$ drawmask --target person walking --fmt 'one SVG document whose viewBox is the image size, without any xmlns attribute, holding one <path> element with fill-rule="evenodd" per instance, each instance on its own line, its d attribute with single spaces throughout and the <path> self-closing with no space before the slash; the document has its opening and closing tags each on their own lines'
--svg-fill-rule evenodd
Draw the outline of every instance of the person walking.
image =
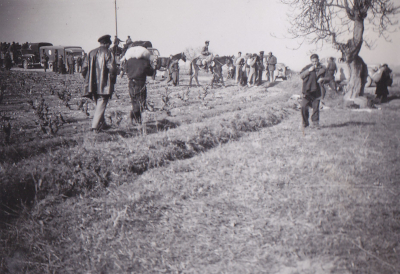
<svg viewBox="0 0 400 274">
<path fill-rule="evenodd" d="M 312 54 L 310 57 L 311 63 L 302 69 L 300 73 L 300 76 L 303 81 L 302 89 L 303 97 L 301 103 L 302 123 L 303 127 L 309 127 L 309 107 L 313 107 L 313 112 L 311 118 L 313 127 L 319 128 L 319 107 L 321 96 L 321 83 L 324 79 L 326 69 L 319 61 L 319 56 L 316 54 Z"/>
<path fill-rule="evenodd" d="M 110 49 L 111 41 L 111 35 L 104 35 L 99 38 L 100 47 L 91 50 L 84 60 L 82 67 L 82 75 L 85 79 L 83 88 L 84 92 L 83 97 L 92 99 L 95 103 L 95 111 L 92 122 L 91 131 L 99 132 L 99 131 L 108 129 L 110 127 L 105 122 L 104 114 L 109 100 L 114 92 L 114 86 L 116 82 L 117 74 L 117 67 L 114 55 Z"/>
<path fill-rule="evenodd" d="M 124 66 L 124 70 L 129 80 L 128 83 L 129 92 L 131 99 L 132 106 L 132 110 L 130 114 L 131 123 L 134 124 L 134 122 L 138 124 L 142 124 L 142 113 L 146 107 L 147 94 L 146 81 L 146 76 L 152 76 L 154 72 L 155 63 L 151 64 L 150 61 L 150 52 L 145 48 L 140 47 L 143 51 L 137 56 L 131 56 L 131 58 L 126 60 Z"/>
<path fill-rule="evenodd" d="M 372 77 L 373 79 L 376 83 L 376 89 L 375 93 L 376 95 L 376 99 L 378 99 L 379 103 L 385 102 L 387 101 L 387 97 L 389 93 L 388 86 L 391 86 L 393 81 L 392 76 L 392 71 L 388 66 L 387 64 L 383 64 L 378 70 Z"/>
<path fill-rule="evenodd" d="M 269 53 L 266 59 L 267 59 L 267 66 L 269 77 L 269 81 L 270 83 L 274 82 L 274 72 L 276 68 L 277 60 L 277 58 L 271 53 L 273 52 L 269 52 Z"/>
</svg>

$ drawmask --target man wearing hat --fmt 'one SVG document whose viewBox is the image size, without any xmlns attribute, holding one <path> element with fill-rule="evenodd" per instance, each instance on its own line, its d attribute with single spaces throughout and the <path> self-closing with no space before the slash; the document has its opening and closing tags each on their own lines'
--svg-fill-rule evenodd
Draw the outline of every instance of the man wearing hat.
<svg viewBox="0 0 400 274">
<path fill-rule="evenodd" d="M 269 52 L 269 53 L 266 59 L 267 59 L 267 66 L 269 77 L 269 82 L 274 82 L 274 73 L 277 62 L 277 58 L 274 56 L 273 56 L 272 52 Z"/>
<path fill-rule="evenodd" d="M 97 39 L 101 46 L 92 50 L 85 58 L 82 67 L 82 75 L 85 79 L 84 84 L 84 92 L 83 96 L 94 100 L 96 106 L 91 129 L 93 131 L 99 132 L 100 130 L 104 130 L 110 127 L 105 122 L 104 115 L 107 104 L 113 93 L 117 75 L 117 68 L 114 55 L 112 51 L 109 48 L 112 43 L 110 35 L 105 35 Z"/>
<path fill-rule="evenodd" d="M 209 41 L 205 41 L 205 47 L 204 45 L 201 51 L 201 56 L 200 56 L 202 59 L 202 64 L 205 70 L 208 71 L 208 66 L 209 62 L 211 62 L 213 56 L 212 55 L 209 51 L 208 49 L 209 43 Z"/>
</svg>

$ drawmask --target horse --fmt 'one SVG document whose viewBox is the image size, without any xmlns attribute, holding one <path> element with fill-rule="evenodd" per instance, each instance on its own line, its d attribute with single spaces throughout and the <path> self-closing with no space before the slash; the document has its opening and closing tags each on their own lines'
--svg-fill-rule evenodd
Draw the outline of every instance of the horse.
<svg viewBox="0 0 400 274">
<path fill-rule="evenodd" d="M 222 71 L 222 67 L 226 64 L 230 70 L 233 66 L 234 68 L 233 60 L 234 56 L 224 56 L 220 57 L 215 57 L 212 61 L 213 73 L 213 77 L 210 84 L 212 89 L 214 81 L 221 79 L 223 86 L 225 86 L 223 79 Z M 194 77 L 196 81 L 198 86 L 200 86 L 198 79 L 198 73 L 200 69 L 201 68 L 197 65 L 198 59 L 198 57 L 192 60 L 190 65 L 189 74 L 190 75 L 189 86 L 191 86 L 192 80 Z"/>
<path fill-rule="evenodd" d="M 159 57 L 157 58 L 157 62 L 155 67 L 153 76 L 152 77 L 153 81 L 155 79 L 156 71 L 162 69 L 160 68 L 164 68 L 167 72 L 169 76 L 170 73 L 169 68 L 171 62 L 175 60 L 184 60 L 182 61 L 186 62 L 186 57 L 184 53 L 184 52 L 173 55 L 174 56 L 169 57 Z"/>
</svg>

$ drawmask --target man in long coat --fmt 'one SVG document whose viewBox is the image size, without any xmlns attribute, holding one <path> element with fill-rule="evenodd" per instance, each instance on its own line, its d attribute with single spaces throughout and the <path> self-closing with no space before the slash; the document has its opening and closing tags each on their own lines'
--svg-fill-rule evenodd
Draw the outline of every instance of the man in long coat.
<svg viewBox="0 0 400 274">
<path fill-rule="evenodd" d="M 376 97 L 379 101 L 380 102 L 385 102 L 387 101 L 387 97 L 389 94 L 388 86 L 391 86 L 392 82 L 392 71 L 388 66 L 387 64 L 383 64 L 379 69 L 373 76 L 374 79 L 373 79 L 376 83 Z"/>
<path fill-rule="evenodd" d="M 117 75 L 117 68 L 114 55 L 109 48 L 111 44 L 111 35 L 105 35 L 97 39 L 101 46 L 89 52 L 84 61 L 82 67 L 82 74 L 85 78 L 84 85 L 84 94 L 83 96 L 94 100 L 96 106 L 92 124 L 91 130 L 97 132 L 110 128 L 105 123 L 104 115 L 107 104 L 113 93 Z"/>
</svg>

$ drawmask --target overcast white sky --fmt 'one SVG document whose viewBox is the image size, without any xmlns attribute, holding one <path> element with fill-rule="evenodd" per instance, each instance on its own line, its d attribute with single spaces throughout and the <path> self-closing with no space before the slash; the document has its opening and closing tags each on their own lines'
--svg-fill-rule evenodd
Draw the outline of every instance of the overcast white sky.
<svg viewBox="0 0 400 274">
<path fill-rule="evenodd" d="M 150 40 L 155 48 L 159 49 L 162 57 L 181 52 L 186 48 L 203 46 L 205 40 L 210 40 L 210 52 L 221 55 L 236 55 L 237 51 L 256 53 L 263 49 L 266 53 L 272 51 L 279 61 L 294 69 L 300 69 L 308 63 L 310 52 L 315 45 L 305 45 L 295 51 L 298 41 L 284 39 L 288 25 L 286 13 L 289 8 L 275 0 L 143 0 L 139 1 L 129 0 L 117 0 L 118 35 L 124 42 L 129 34 L 133 40 Z M 115 35 L 115 21 L 114 0 L 0 0 L 0 42 L 50 42 L 56 45 L 78 45 L 88 51 L 98 46 L 97 38 L 105 34 Z M 387 63 L 400 66 L 400 57 L 396 50 L 400 42 L 400 32 L 391 34 L 392 44 L 382 39 L 377 41 L 374 50 L 367 50 L 364 46 L 360 55 L 368 64 Z M 322 57 L 341 56 L 327 44 L 323 51 L 315 51 Z M 365 35 L 374 38 L 374 33 L 367 29 Z M 400 0 L 394 0 L 399 5 Z"/>
</svg>

